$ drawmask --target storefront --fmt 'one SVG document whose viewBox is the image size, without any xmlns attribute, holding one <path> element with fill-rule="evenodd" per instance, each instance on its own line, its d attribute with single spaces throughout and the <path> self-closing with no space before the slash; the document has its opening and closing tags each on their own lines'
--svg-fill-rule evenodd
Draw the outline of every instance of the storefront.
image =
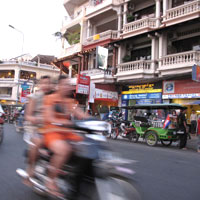
<svg viewBox="0 0 200 200">
<path fill-rule="evenodd" d="M 162 103 L 162 82 L 155 82 L 157 83 L 152 83 L 135 85 L 131 85 L 127 87 L 124 87 L 122 93 L 122 100 L 121 105 L 124 106 L 132 106 L 137 104 L 141 105 L 142 104 L 158 104 Z M 125 111 L 125 119 L 131 120 L 131 116 L 133 115 L 132 111 Z"/>
<path fill-rule="evenodd" d="M 196 82 L 190 79 L 185 79 L 187 80 L 179 80 L 163 81 L 163 103 L 177 103 L 182 105 L 187 106 L 187 115 L 188 123 L 190 123 L 189 119 L 192 110 L 195 110 L 197 114 L 200 114 L 200 83 L 198 82 Z"/>
<path fill-rule="evenodd" d="M 153 104 L 162 103 L 162 84 L 161 82 L 157 82 L 157 83 L 146 84 L 134 85 L 128 86 L 127 88 L 123 88 L 122 95 L 122 106 L 129 106 L 137 104 Z"/>
<path fill-rule="evenodd" d="M 89 98 L 90 106 L 91 110 L 93 114 L 97 114 L 101 116 L 101 118 L 102 118 L 109 113 L 110 109 L 110 107 L 114 106 L 118 106 L 118 94 L 113 86 L 109 85 L 91 84 L 90 87 L 90 100 Z"/>
</svg>

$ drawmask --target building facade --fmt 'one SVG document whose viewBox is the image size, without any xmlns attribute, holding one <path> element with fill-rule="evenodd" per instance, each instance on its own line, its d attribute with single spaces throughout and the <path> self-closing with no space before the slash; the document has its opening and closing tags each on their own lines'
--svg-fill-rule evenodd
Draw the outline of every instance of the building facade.
<svg viewBox="0 0 200 200">
<path fill-rule="evenodd" d="M 96 84 L 97 90 L 100 84 L 102 90 L 108 90 L 108 85 L 114 85 L 114 91 L 118 93 L 118 102 L 122 103 L 123 99 L 128 87 L 132 88 L 139 85 L 145 85 L 150 84 L 159 85 L 160 92 L 162 92 L 162 85 L 167 80 L 175 81 L 181 79 L 191 81 L 192 66 L 200 64 L 200 24 L 199 20 L 200 14 L 200 0 L 146 0 L 142 1 L 136 0 L 75 0 L 65 0 L 64 5 L 69 16 L 70 20 L 67 21 L 67 25 L 62 27 L 63 39 L 63 52 L 65 52 L 57 61 L 57 66 L 67 69 L 71 77 L 76 77 L 77 74 L 84 74 L 90 76 L 92 83 Z M 96 49 L 99 45 L 108 49 L 108 70 L 101 70 L 96 67 Z M 64 46 L 64 41 L 71 39 L 70 34 L 75 33 L 78 29 L 79 37 L 75 44 L 71 42 L 72 45 Z M 157 94 L 158 102 L 166 102 L 165 95 Z M 127 98 L 134 98 L 134 92 L 132 95 L 130 90 Z M 150 98 L 142 102 L 155 102 Z M 149 94 L 145 97 L 153 97 Z M 183 95 L 178 98 L 185 98 Z M 138 99 L 128 99 L 132 101 Z M 170 103 L 173 100 L 168 99 Z M 135 95 L 135 98 L 140 96 Z M 140 101 L 134 101 L 135 103 Z"/>
<path fill-rule="evenodd" d="M 56 66 L 46 64 L 36 63 L 38 62 L 24 61 L 10 60 L 8 61 L 1 61 L 0 64 L 0 103 L 10 105 L 18 103 L 19 104 L 24 103 L 22 99 L 23 95 L 22 94 L 23 86 L 27 88 L 26 92 L 30 93 L 37 89 L 36 85 L 36 81 L 40 79 L 41 76 L 48 75 L 52 77 L 54 77 L 58 76 L 60 72 L 59 71 Z"/>
</svg>

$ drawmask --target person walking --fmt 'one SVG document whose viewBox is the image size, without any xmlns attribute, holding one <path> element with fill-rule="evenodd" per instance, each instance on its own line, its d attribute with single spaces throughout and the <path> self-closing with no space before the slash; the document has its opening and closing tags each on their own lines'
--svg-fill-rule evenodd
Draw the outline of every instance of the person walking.
<svg viewBox="0 0 200 200">
<path fill-rule="evenodd" d="M 200 153 L 200 116 L 198 117 L 197 126 L 197 135 L 198 139 L 197 146 L 197 152 Z"/>
<path fill-rule="evenodd" d="M 181 130 L 182 134 L 180 134 L 180 144 L 179 148 L 184 150 L 188 149 L 186 148 L 187 140 L 187 126 L 185 114 L 186 114 L 186 108 L 181 110 L 179 115 L 178 118 L 178 127 L 180 132 Z"/>
<path fill-rule="evenodd" d="M 197 120 L 197 115 L 193 109 L 192 112 L 192 113 L 190 117 L 191 127 L 191 134 L 196 134 L 197 121 L 198 119 Z"/>
</svg>

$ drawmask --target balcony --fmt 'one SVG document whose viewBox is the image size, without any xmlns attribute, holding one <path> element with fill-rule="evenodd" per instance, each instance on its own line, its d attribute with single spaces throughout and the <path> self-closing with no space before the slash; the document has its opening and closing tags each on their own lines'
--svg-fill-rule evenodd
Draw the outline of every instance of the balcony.
<svg viewBox="0 0 200 200">
<path fill-rule="evenodd" d="M 81 74 L 86 74 L 84 75 L 90 76 L 91 81 L 94 83 L 114 83 L 115 79 L 115 77 L 113 76 L 111 71 L 105 71 L 98 69 L 90 69 L 92 70 L 82 71 Z"/>
<path fill-rule="evenodd" d="M 123 3 L 123 0 L 103 0 L 103 1 L 98 3 L 94 3 L 90 2 L 92 3 L 86 7 L 86 17 L 92 17 L 100 14 L 113 8 L 113 6 L 117 6 Z"/>
<path fill-rule="evenodd" d="M 167 10 L 166 15 L 167 16 L 163 16 L 163 24 L 165 24 L 167 26 L 173 25 L 179 23 L 180 23 L 196 18 L 200 17 L 200 0 L 197 0 L 190 2 L 174 8 Z"/>
<path fill-rule="evenodd" d="M 123 38 L 131 37 L 137 35 L 153 30 L 156 28 L 156 18 L 145 17 L 145 18 L 135 21 L 132 22 L 124 25 L 123 32 Z"/>
<path fill-rule="evenodd" d="M 103 32 L 99 34 L 97 34 L 86 39 L 85 43 L 84 44 L 84 45 L 88 45 L 102 41 L 107 40 L 107 39 L 114 40 L 118 39 L 118 31 L 109 30 L 104 32 Z"/>
<path fill-rule="evenodd" d="M 136 61 L 124 63 L 117 66 L 117 73 L 116 75 L 117 81 L 128 81 L 136 79 L 153 78 L 154 78 L 156 66 L 156 62 L 151 60 L 138 60 L 140 61 Z"/>
<path fill-rule="evenodd" d="M 192 71 L 192 67 L 194 64 L 198 64 L 200 61 L 200 52 L 198 51 L 189 51 L 187 52 L 183 52 L 181 53 L 168 55 L 163 57 L 160 61 L 158 71 L 159 71 L 161 76 L 164 76 L 178 74 L 191 73 Z"/>
<path fill-rule="evenodd" d="M 75 44 L 69 47 L 65 48 L 61 54 L 60 58 L 63 57 L 67 57 L 75 54 L 81 51 L 82 51 L 82 46 L 79 42 L 78 44 Z"/>
</svg>

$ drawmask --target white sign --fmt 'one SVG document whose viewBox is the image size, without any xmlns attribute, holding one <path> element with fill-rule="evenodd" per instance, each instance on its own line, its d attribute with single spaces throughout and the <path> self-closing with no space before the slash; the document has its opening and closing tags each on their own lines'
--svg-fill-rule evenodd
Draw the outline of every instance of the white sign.
<svg viewBox="0 0 200 200">
<path fill-rule="evenodd" d="M 78 87 L 77 93 L 81 94 L 85 94 L 88 95 L 89 93 L 89 86 L 87 85 L 78 84 L 77 88 Z"/>
<path fill-rule="evenodd" d="M 95 93 L 95 84 L 91 82 L 90 83 L 90 92 L 89 99 L 89 103 L 94 103 Z"/>
<path fill-rule="evenodd" d="M 96 56 L 96 62 L 97 68 L 103 69 L 105 70 L 107 69 L 108 57 L 108 49 L 100 46 L 97 47 Z"/>
<path fill-rule="evenodd" d="M 174 93 L 175 91 L 175 83 L 172 81 L 167 81 L 165 82 L 164 83 L 164 93 Z"/>
<path fill-rule="evenodd" d="M 103 90 L 101 89 L 95 89 L 95 99 L 107 99 L 118 100 L 118 93 L 116 92 Z"/>
</svg>

